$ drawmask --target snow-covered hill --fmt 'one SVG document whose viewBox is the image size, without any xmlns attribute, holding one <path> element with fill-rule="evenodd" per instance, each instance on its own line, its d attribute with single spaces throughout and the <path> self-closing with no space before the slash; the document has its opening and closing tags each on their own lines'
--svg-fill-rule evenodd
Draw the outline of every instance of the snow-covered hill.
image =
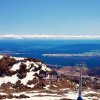
<svg viewBox="0 0 100 100">
<path fill-rule="evenodd" d="M 37 79 L 41 77 L 39 75 L 42 71 L 44 74 L 51 71 L 51 69 L 46 66 L 46 65 L 42 63 L 42 61 L 36 59 L 28 58 L 21 58 L 4 55 L 1 55 L 0 58 L 0 85 L 3 86 L 1 85 L 9 83 L 15 85 L 16 83 L 16 86 L 18 82 L 19 83 L 25 86 L 33 88 L 36 85 L 31 84 L 34 79 Z M 49 77 L 47 76 L 49 75 L 45 76 L 45 77 Z"/>
<path fill-rule="evenodd" d="M 10 87 L 20 91 L 22 90 L 22 91 L 26 89 L 26 90 L 29 89 L 41 89 L 43 88 L 48 89 L 52 88 L 50 89 L 56 89 L 61 88 L 59 89 L 68 88 L 74 89 L 76 88 L 76 84 L 73 82 L 71 82 L 66 79 L 66 80 L 60 75 L 55 71 L 51 69 L 45 64 L 40 60 L 35 59 L 31 58 L 21 58 L 4 55 L 1 55 L 0 58 L 0 84 L 1 88 L 4 88 L 5 86 L 10 88 Z M 53 83 L 55 84 L 52 84 Z"/>
<path fill-rule="evenodd" d="M 73 100 L 74 95 L 76 100 L 78 92 L 78 79 L 76 79 L 72 77 L 68 77 L 62 73 L 60 73 L 60 71 L 63 72 L 63 69 L 62 69 L 57 72 L 56 70 L 52 69 L 51 69 L 45 64 L 40 60 L 32 58 L 26 58 L 14 57 L 6 55 L 0 55 L 0 99 L 12 98 L 14 100 L 19 98 L 23 98 L 27 100 L 35 99 L 40 100 L 41 95 L 44 100 L 67 100 L 65 97 L 69 99 Z M 92 100 L 87 98 L 89 98 L 89 96 L 86 97 L 85 95 L 92 95 L 94 96 L 93 94 L 89 94 L 89 91 L 88 93 L 84 93 L 83 97 L 87 99 L 85 100 Z M 91 97 L 93 98 L 99 98 L 100 94 L 99 94 L 96 92 L 95 91 L 95 97 Z M 75 73 L 75 68 L 74 71 Z M 98 100 L 100 99 L 96 99 Z M 68 71 L 67 72 L 68 74 Z M 48 99 L 47 98 L 48 96 Z"/>
</svg>

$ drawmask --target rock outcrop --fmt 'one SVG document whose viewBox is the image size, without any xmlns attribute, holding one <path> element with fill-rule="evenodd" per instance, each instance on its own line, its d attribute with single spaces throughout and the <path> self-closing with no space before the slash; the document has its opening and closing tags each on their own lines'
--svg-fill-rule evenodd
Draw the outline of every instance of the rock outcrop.
<svg viewBox="0 0 100 100">
<path fill-rule="evenodd" d="M 73 83 L 64 78 L 55 71 L 56 70 L 51 69 L 45 64 L 40 60 L 31 58 L 22 58 L 14 57 L 6 55 L 1 55 L 0 58 L 0 88 L 7 92 L 12 91 L 24 91 L 29 90 L 46 89 L 55 89 L 53 90 L 68 88 L 75 89 L 76 87 L 76 85 L 73 81 Z"/>
</svg>

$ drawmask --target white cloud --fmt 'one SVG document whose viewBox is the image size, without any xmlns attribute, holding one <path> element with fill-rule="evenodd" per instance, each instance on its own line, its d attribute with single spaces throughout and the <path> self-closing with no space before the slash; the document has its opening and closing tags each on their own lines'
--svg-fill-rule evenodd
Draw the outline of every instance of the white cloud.
<svg viewBox="0 0 100 100">
<path fill-rule="evenodd" d="M 0 35 L 0 39 L 100 39 L 100 35 L 44 35 L 46 34 L 42 35 L 31 35 L 33 34 L 27 35 L 29 34 L 25 35 L 19 35 L 11 34 L 7 34 L 5 35 Z"/>
</svg>

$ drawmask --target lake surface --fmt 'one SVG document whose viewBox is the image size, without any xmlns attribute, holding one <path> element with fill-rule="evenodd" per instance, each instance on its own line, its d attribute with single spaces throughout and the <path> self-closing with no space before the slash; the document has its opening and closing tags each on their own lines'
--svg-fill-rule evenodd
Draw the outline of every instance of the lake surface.
<svg viewBox="0 0 100 100">
<path fill-rule="evenodd" d="M 100 65 L 100 58 L 99 53 L 100 55 L 100 40 L 52 40 L 48 39 L 44 40 L 30 40 L 26 39 L 19 40 L 21 39 L 15 40 L 11 39 L 5 39 L 0 40 L 0 53 L 3 54 L 8 54 L 13 56 L 22 57 L 28 57 L 35 58 L 43 60 L 46 64 L 54 65 L 58 65 L 58 67 L 67 66 L 74 66 L 78 63 L 82 63 L 82 62 L 86 63 L 88 67 L 99 67 Z M 44 54 L 85 54 L 83 53 L 90 54 L 94 53 L 93 54 L 92 56 L 60 56 L 41 56 Z"/>
</svg>

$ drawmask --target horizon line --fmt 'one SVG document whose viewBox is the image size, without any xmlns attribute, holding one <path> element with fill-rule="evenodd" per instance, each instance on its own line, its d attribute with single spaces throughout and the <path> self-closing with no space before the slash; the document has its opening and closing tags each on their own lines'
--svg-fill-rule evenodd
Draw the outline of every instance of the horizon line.
<svg viewBox="0 0 100 100">
<path fill-rule="evenodd" d="M 6 35 L 0 34 L 0 39 L 100 39 L 100 35 L 58 35 L 54 34 L 56 35 L 51 34 L 47 35 L 48 34 L 19 34 L 21 35 L 17 34 L 19 35 L 15 34 L 4 34 Z"/>
</svg>

